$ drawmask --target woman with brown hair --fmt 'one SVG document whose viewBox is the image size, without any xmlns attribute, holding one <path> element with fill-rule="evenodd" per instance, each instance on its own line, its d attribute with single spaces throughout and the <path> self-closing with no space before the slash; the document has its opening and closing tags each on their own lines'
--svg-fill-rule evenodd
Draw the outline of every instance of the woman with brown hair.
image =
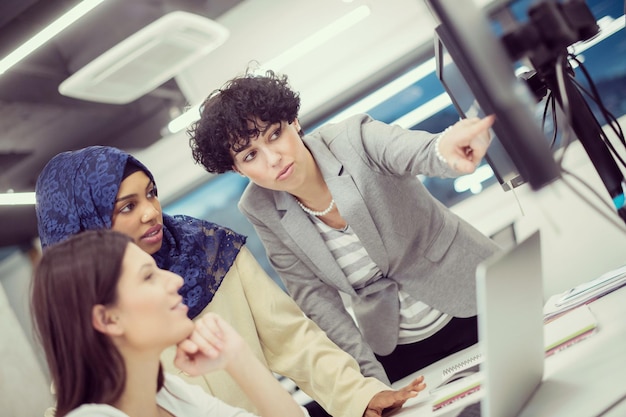
<svg viewBox="0 0 626 417">
<path fill-rule="evenodd" d="M 176 366 L 191 376 L 223 369 L 234 379 L 257 407 L 261 416 L 305 416 L 303 410 L 262 364 L 231 326 L 215 314 L 207 314 L 194 322 L 186 316 L 188 310 L 178 292 L 184 281 L 180 276 L 157 267 L 153 258 L 138 247 L 125 235 L 109 230 L 83 232 L 47 249 L 37 267 L 33 282 L 31 307 L 38 337 L 43 346 L 57 398 L 56 416 L 140 416 L 151 417 L 176 416 L 253 416 L 240 409 L 230 406 L 174 375 L 163 373 L 160 360 L 161 352 L 173 344 L 177 345 Z"/>
</svg>

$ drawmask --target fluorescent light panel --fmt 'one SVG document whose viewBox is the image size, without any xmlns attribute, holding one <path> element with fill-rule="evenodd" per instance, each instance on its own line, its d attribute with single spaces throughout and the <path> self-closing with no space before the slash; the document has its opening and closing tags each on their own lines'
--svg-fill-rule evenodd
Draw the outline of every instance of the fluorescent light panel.
<svg viewBox="0 0 626 417">
<path fill-rule="evenodd" d="M 168 130 L 172 133 L 176 133 L 184 129 L 192 123 L 200 118 L 200 104 L 196 104 L 188 109 L 182 114 L 169 122 L 168 126 Z"/>
<path fill-rule="evenodd" d="M 362 5 L 353 10 L 290 48 L 278 56 L 261 65 L 257 72 L 263 72 L 268 69 L 279 71 L 289 64 L 295 61 L 353 26 L 371 14 L 370 6 Z M 172 133 L 176 133 L 182 130 L 200 118 L 199 108 L 201 103 L 191 107 L 184 113 L 171 121 L 168 125 L 168 130 Z"/>
<path fill-rule="evenodd" d="M 26 42 L 12 52 L 0 61 L 0 75 L 4 73 L 13 66 L 19 62 L 50 39 L 55 36 L 68 26 L 83 16 L 105 0 L 84 0 L 56 20 Z"/>
<path fill-rule="evenodd" d="M 421 106 L 418 107 L 392 122 L 389 124 L 396 124 L 406 129 L 408 129 L 429 118 L 453 104 L 447 92 L 430 100 Z"/>
<path fill-rule="evenodd" d="M 433 73 L 436 67 L 435 58 L 432 58 L 417 67 L 397 78 L 360 100 L 356 102 L 331 118 L 328 122 L 334 122 L 342 120 L 351 115 L 358 113 L 364 113 L 369 111 L 373 108 L 425 77 Z"/>
<path fill-rule="evenodd" d="M 35 192 L 26 192 L 22 193 L 0 193 L 0 205 L 32 205 L 36 203 Z"/>
<path fill-rule="evenodd" d="M 304 56 L 308 53 L 360 22 L 371 14 L 371 10 L 368 5 L 363 5 L 356 8 L 342 17 L 333 22 L 319 31 L 301 41 L 278 56 L 264 63 L 261 67 L 262 72 L 267 69 L 279 71 L 291 63 Z"/>
</svg>

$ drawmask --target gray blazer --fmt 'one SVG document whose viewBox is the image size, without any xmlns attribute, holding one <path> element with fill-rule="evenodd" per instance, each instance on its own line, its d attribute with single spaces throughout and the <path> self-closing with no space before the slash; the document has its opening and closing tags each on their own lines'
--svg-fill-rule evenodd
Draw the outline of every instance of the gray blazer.
<svg viewBox="0 0 626 417">
<path fill-rule="evenodd" d="M 375 121 L 366 115 L 357 115 L 339 123 L 325 126 L 303 139 L 315 159 L 343 217 L 347 220 L 384 277 L 358 292 L 354 290 L 323 241 L 314 225 L 289 193 L 265 189 L 250 183 L 239 202 L 239 208 L 253 224 L 263 243 L 270 261 L 284 282 L 290 294 L 306 314 L 318 324 L 338 346 L 353 355 L 360 365 L 364 375 L 388 381 L 385 373 L 372 352 L 383 355 L 391 353 L 397 344 L 399 325 L 398 285 L 415 298 L 445 313 L 460 317 L 476 315 L 475 284 L 475 269 L 478 263 L 499 249 L 496 244 L 449 210 L 431 195 L 416 176 L 422 174 L 429 176 L 455 176 L 454 172 L 438 160 L 433 147 L 435 135 L 424 132 L 407 130 Z M 340 291 L 352 298 L 357 327 L 345 308 L 340 295 Z"/>
</svg>

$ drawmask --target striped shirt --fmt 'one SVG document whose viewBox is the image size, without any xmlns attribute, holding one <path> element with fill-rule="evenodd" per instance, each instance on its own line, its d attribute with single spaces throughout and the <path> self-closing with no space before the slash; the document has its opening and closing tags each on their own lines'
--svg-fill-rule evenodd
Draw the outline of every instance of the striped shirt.
<svg viewBox="0 0 626 417">
<path fill-rule="evenodd" d="M 323 240 L 354 289 L 360 289 L 377 280 L 383 276 L 380 270 L 370 257 L 357 236 L 349 225 L 343 230 L 330 227 L 315 216 L 309 216 L 320 233 Z M 403 291 L 401 284 L 399 284 L 398 294 L 400 306 L 400 323 L 398 344 L 404 344 L 413 343 L 428 338 L 446 325 L 452 317 L 443 313 L 412 297 L 407 293 Z"/>
</svg>

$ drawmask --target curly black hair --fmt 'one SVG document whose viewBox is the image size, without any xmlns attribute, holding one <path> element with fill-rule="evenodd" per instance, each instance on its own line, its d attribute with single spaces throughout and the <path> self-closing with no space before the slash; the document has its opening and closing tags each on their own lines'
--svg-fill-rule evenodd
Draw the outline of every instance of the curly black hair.
<svg viewBox="0 0 626 417">
<path fill-rule="evenodd" d="M 297 118 L 300 106 L 299 94 L 291 89 L 286 75 L 278 75 L 272 71 L 266 71 L 265 75 L 256 75 L 246 72 L 246 74 L 228 81 L 223 87 L 212 92 L 201 106 L 201 118 L 187 130 L 194 160 L 210 173 L 223 173 L 231 170 L 234 163 L 231 151 L 238 152 L 247 147 L 251 139 L 262 133 L 273 124 L 281 122 L 291 123 Z"/>
</svg>

